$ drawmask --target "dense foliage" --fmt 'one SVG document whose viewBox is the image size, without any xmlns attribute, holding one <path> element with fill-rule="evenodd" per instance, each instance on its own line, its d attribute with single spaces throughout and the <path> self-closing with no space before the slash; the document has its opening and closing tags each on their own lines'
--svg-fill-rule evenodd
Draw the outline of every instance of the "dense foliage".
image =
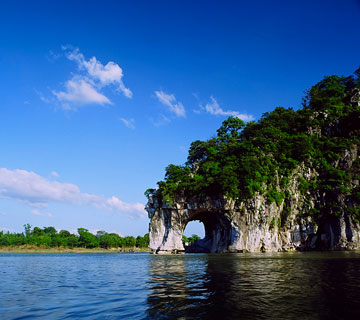
<svg viewBox="0 0 360 320">
<path fill-rule="evenodd" d="M 149 244 L 149 235 L 139 236 L 136 238 L 132 236 L 121 237 L 115 233 L 108 233 L 104 231 L 98 231 L 96 235 L 92 234 L 86 228 L 78 228 L 78 234 L 72 234 L 66 230 L 60 230 L 59 232 L 53 227 L 46 227 L 42 228 L 36 227 L 32 228 L 30 224 L 25 224 L 23 233 L 5 233 L 0 230 L 0 246 L 16 246 L 28 244 L 33 245 L 51 247 L 67 247 L 72 248 L 76 247 L 91 248 L 97 248 L 99 247 L 107 249 L 111 248 L 128 247 L 126 248 L 133 247 L 146 248 Z"/>
<path fill-rule="evenodd" d="M 194 234 L 193 234 L 189 237 L 184 236 L 186 235 L 182 235 L 182 242 L 185 243 L 194 243 L 196 241 L 201 239 L 198 235 Z"/>
<path fill-rule="evenodd" d="M 341 155 L 359 142 L 360 116 L 360 67 L 352 77 L 328 76 L 310 89 L 303 100 L 303 108 L 296 111 L 290 108 L 277 107 L 274 111 L 264 114 L 258 122 L 245 122 L 235 117 L 229 117 L 217 131 L 216 137 L 203 141 L 193 141 L 190 147 L 187 162 L 183 165 L 169 165 L 166 169 L 165 180 L 158 182 L 157 193 L 164 202 L 170 203 L 180 197 L 199 200 L 224 196 L 235 200 L 250 198 L 257 192 L 266 196 L 269 202 L 275 202 L 279 204 L 289 196 L 286 190 L 295 169 L 302 165 L 313 168 L 320 174 L 316 177 L 308 180 L 303 177 L 298 177 L 302 193 L 316 191 L 325 194 L 326 198 L 322 206 L 306 213 L 312 214 L 325 209 L 334 214 L 338 213 L 336 200 L 339 194 L 359 202 L 360 198 L 360 188 L 351 189 L 351 180 L 355 178 L 350 171 L 345 170 L 339 163 Z M 352 209 L 355 216 L 360 217 L 359 211 L 355 205 Z"/>
</svg>

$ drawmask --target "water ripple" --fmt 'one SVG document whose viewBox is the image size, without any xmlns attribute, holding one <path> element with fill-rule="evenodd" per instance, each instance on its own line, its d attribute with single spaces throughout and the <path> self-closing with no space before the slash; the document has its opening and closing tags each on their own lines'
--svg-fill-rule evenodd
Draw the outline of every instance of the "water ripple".
<svg viewBox="0 0 360 320">
<path fill-rule="evenodd" d="M 0 311 L 1 319 L 203 319 L 337 319 L 360 319 L 360 254 L 356 252 L 344 253 L 296 253 L 215 255 L 193 254 L 178 256 L 160 256 L 144 254 L 0 254 L 0 275 L 1 279 L 0 294 Z"/>
</svg>

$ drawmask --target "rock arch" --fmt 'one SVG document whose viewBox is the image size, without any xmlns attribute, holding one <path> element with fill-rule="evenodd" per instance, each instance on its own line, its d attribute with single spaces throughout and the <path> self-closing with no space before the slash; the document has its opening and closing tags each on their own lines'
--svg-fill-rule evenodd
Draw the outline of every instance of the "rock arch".
<svg viewBox="0 0 360 320">
<path fill-rule="evenodd" d="M 182 236 L 187 224 L 191 221 L 198 220 L 204 224 L 205 233 L 205 237 L 186 250 L 188 252 L 204 252 L 211 253 L 229 251 L 229 246 L 231 246 L 236 230 L 234 230 L 230 217 L 222 206 L 211 204 L 185 203 L 184 201 L 180 201 L 170 206 L 159 202 L 155 193 L 149 195 L 149 200 L 146 209 L 148 212 L 150 220 L 149 230 L 150 236 L 150 247 L 154 253 L 166 253 L 170 252 L 177 253 L 186 252 L 182 240 Z"/>
<path fill-rule="evenodd" d="M 187 220 L 185 225 L 191 221 L 198 220 L 203 223 L 205 231 L 205 236 L 203 239 L 196 241 L 196 243 L 189 247 L 184 249 L 187 252 L 206 252 L 206 253 L 226 251 L 230 243 L 231 239 L 231 224 L 228 218 L 220 211 L 210 211 L 206 209 L 198 210 L 189 210 L 189 217 Z"/>
<path fill-rule="evenodd" d="M 186 251 L 182 242 L 182 235 L 188 222 L 199 219 L 205 226 L 205 237 L 197 242 L 195 247 L 191 248 L 193 252 L 207 252 L 211 253 L 226 252 L 255 252 L 299 250 L 312 250 L 316 249 L 327 250 L 354 248 L 359 247 L 360 231 L 358 226 L 347 217 L 346 212 L 340 217 L 327 217 L 316 222 L 310 217 L 299 217 L 306 197 L 296 192 L 288 205 L 290 214 L 287 218 L 286 224 L 282 225 L 281 221 L 285 203 L 269 202 L 262 194 L 257 194 L 253 198 L 236 203 L 232 200 L 228 200 L 224 198 L 200 202 L 177 199 L 171 206 L 160 201 L 155 191 L 148 195 L 149 200 L 146 206 L 150 220 L 149 228 L 150 246 L 153 253 L 181 253 Z"/>
</svg>

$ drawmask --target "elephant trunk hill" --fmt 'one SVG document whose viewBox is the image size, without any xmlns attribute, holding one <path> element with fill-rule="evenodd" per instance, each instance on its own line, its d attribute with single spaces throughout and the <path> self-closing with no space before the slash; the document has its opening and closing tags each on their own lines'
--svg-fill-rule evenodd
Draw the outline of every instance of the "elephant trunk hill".
<svg viewBox="0 0 360 320">
<path fill-rule="evenodd" d="M 171 165 L 167 167 L 164 181 L 158 182 L 158 189 L 147 189 L 148 203 L 146 207 L 150 220 L 150 247 L 154 253 L 179 252 L 254 252 L 298 250 L 343 250 L 360 248 L 360 238 L 360 68 L 351 77 L 328 76 L 307 91 L 302 108 L 296 111 L 280 107 L 269 113 L 265 113 L 259 121 L 246 123 L 232 116 L 223 122 L 215 137 L 205 141 L 194 141 L 190 147 L 187 162 L 183 165 Z M 205 237 L 190 245 L 182 243 L 182 235 L 188 222 L 200 220 L 205 226 Z"/>
</svg>

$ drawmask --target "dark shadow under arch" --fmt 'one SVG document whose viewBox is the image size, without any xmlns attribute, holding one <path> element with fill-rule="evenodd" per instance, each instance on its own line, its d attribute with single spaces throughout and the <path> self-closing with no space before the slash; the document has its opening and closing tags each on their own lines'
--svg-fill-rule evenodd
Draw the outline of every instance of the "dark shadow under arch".
<svg viewBox="0 0 360 320">
<path fill-rule="evenodd" d="M 231 236 L 231 225 L 229 219 L 221 212 L 203 210 L 205 211 L 197 211 L 192 213 L 187 223 L 198 220 L 204 224 L 205 233 L 205 237 L 202 239 L 197 241 L 191 245 L 185 247 L 185 252 L 190 253 L 209 253 L 222 252 L 227 250 L 230 244 Z"/>
</svg>

